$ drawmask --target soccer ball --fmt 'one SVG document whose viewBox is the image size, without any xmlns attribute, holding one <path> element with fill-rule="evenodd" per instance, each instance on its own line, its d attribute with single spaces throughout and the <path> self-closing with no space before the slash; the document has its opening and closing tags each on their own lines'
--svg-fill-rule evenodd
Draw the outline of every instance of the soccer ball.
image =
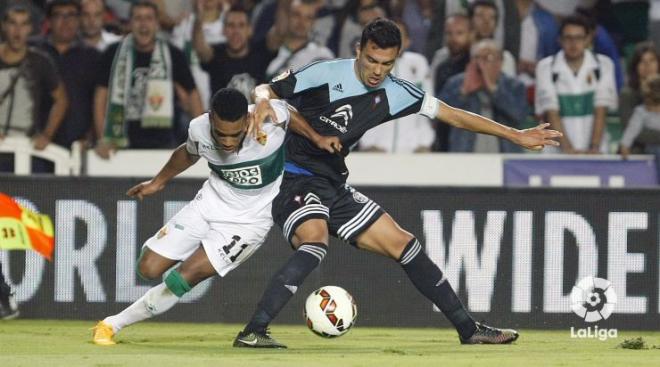
<svg viewBox="0 0 660 367">
<path fill-rule="evenodd" d="M 354 324 L 357 314 L 357 309 L 356 304 L 352 296 L 345 289 L 335 286 L 324 286 L 311 293 L 307 298 L 303 312 L 304 317 L 307 325 L 311 331 L 320 336 L 328 338 L 338 337 L 345 334 Z"/>
</svg>

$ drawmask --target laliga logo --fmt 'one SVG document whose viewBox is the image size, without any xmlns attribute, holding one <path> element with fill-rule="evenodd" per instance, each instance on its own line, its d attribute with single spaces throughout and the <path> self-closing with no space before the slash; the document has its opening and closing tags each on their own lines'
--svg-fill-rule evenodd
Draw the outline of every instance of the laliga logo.
<svg viewBox="0 0 660 367">
<path fill-rule="evenodd" d="M 571 294 L 571 308 L 575 314 L 588 323 L 594 323 L 599 321 L 608 319 L 614 309 L 617 299 L 616 293 L 613 288 L 610 281 L 605 279 L 592 277 L 582 278 L 573 288 Z M 571 338 L 597 338 L 602 341 L 606 340 L 610 337 L 618 338 L 618 333 L 617 329 L 599 329 L 597 325 L 592 329 L 590 326 L 585 329 L 575 329 L 571 326 Z"/>
</svg>

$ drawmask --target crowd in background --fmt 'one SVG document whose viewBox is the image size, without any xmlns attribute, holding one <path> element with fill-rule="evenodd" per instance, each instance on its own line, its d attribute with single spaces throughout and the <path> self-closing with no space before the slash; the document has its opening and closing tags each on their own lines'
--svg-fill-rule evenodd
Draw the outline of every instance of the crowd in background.
<svg viewBox="0 0 660 367">
<path fill-rule="evenodd" d="M 0 136 L 30 135 L 37 150 L 54 143 L 67 148 L 79 140 L 106 159 L 113 149 L 168 149 L 184 141 L 189 120 L 206 110 L 213 91 L 229 85 L 248 95 L 254 86 L 318 60 L 353 57 L 363 26 L 377 17 L 388 17 L 400 24 L 404 46 L 392 74 L 410 81 L 450 105 L 472 111 L 518 129 L 545 121 L 565 133 L 557 152 L 599 154 L 618 150 L 622 155 L 645 152 L 660 155 L 660 88 L 658 44 L 660 40 L 660 0 L 261 0 L 41 0 L 2 0 L 2 37 L 0 41 Z M 377 152 L 518 152 L 519 148 L 507 142 L 461 130 L 415 115 L 381 125 L 367 133 L 354 150 Z M 608 125 L 620 126 L 623 132 L 620 144 L 613 148 Z M 0 153 L 0 171 L 11 170 L 12 158 Z"/>
</svg>

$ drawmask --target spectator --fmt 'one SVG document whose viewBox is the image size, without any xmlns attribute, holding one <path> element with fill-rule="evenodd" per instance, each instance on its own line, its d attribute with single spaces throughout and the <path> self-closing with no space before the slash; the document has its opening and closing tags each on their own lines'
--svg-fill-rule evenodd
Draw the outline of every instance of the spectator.
<svg viewBox="0 0 660 367">
<path fill-rule="evenodd" d="M 196 14 L 191 14 L 175 27 L 171 39 L 172 43 L 184 52 L 191 69 L 196 85 L 201 97 L 204 109 L 208 109 L 211 97 L 210 82 L 210 77 L 208 73 L 201 68 L 199 58 L 194 50 L 192 46 L 194 25 L 196 20 Z M 196 0 L 204 9 L 202 23 L 202 31 L 206 42 L 210 45 L 217 45 L 227 41 L 223 33 L 224 23 L 224 15 L 229 6 L 229 0 Z"/>
<path fill-rule="evenodd" d="M 443 88 L 439 99 L 452 106 L 485 116 L 515 128 L 520 128 L 527 115 L 528 107 L 526 102 L 524 85 L 514 78 L 507 75 L 502 71 L 503 53 L 494 40 L 485 39 L 472 46 L 470 62 L 465 72 L 450 78 Z M 477 134 L 467 130 L 451 128 L 450 132 L 449 147 L 450 152 L 474 152 L 477 145 Z M 499 139 L 499 151 L 506 153 L 520 152 L 520 148 L 506 140 Z"/>
<path fill-rule="evenodd" d="M 210 73 L 211 91 L 215 91 L 225 87 L 232 87 L 241 91 L 249 98 L 250 92 L 256 85 L 264 82 L 266 69 L 271 60 L 276 56 L 276 52 L 280 45 L 270 36 L 260 41 L 252 42 L 252 33 L 247 10 L 241 7 L 234 6 L 228 10 L 225 16 L 225 21 L 223 32 L 228 42 L 212 46 L 208 44 L 202 31 L 201 21 L 205 16 L 206 9 L 199 4 L 196 8 L 197 14 L 193 35 L 193 42 L 194 48 L 200 60 L 202 69 Z"/>
<path fill-rule="evenodd" d="M 469 19 L 466 15 L 456 14 L 447 18 L 444 27 L 445 42 L 446 46 L 435 52 L 431 66 L 431 79 L 434 95 L 439 96 L 442 89 L 448 80 L 453 76 L 464 72 L 470 60 L 471 34 L 471 24 Z M 435 124 L 435 141 L 433 145 L 433 150 L 445 152 L 449 150 L 449 137 L 450 125 L 442 123 L 440 124 Z"/>
<path fill-rule="evenodd" d="M 560 27 L 560 42 L 562 49 L 556 54 L 540 61 L 536 70 L 536 94 L 535 99 L 536 113 L 545 116 L 545 120 L 551 123 L 552 128 L 565 133 L 561 139 L 561 150 L 566 153 L 606 153 L 608 138 L 605 128 L 605 119 L 608 108 L 614 110 L 617 106 L 617 98 L 613 63 L 607 56 L 595 54 L 587 49 L 590 41 L 588 21 L 578 16 L 564 18 Z M 548 152 L 557 151 L 549 148 Z"/>
<path fill-rule="evenodd" d="M 516 0 L 516 8 L 518 17 L 511 20 L 512 26 L 507 28 L 507 40 L 512 39 L 517 40 L 517 43 L 511 45 L 512 52 L 518 56 L 518 73 L 533 78 L 534 76 L 537 62 L 546 57 L 553 55 L 559 51 L 558 36 L 558 25 L 554 17 L 548 12 L 539 6 L 532 0 Z"/>
<path fill-rule="evenodd" d="M 330 25 L 322 19 L 318 24 L 323 27 L 331 28 L 332 30 L 329 35 L 323 35 L 323 30 L 317 26 L 314 32 L 317 40 L 327 37 L 326 44 L 339 58 L 350 58 L 355 56 L 355 46 L 359 41 L 363 26 L 369 21 L 378 17 L 385 17 L 386 14 L 385 9 L 380 6 L 381 1 L 377 0 L 348 0 L 343 8 L 338 11 L 331 17 L 332 21 Z"/>
<path fill-rule="evenodd" d="M 623 87 L 624 79 L 623 70 L 620 61 L 620 55 L 616 45 L 606 29 L 601 25 L 597 23 L 596 14 L 593 9 L 578 8 L 577 12 L 587 20 L 589 26 L 591 41 L 593 48 L 593 52 L 597 54 L 601 54 L 609 57 L 613 64 L 614 68 L 617 91 Z"/>
<path fill-rule="evenodd" d="M 397 153 L 411 153 L 430 152 L 434 137 L 434 132 L 430 120 L 425 116 L 414 114 L 405 117 L 390 121 L 367 131 L 361 139 L 359 145 L 361 151 Z M 402 52 L 396 61 L 392 72 L 393 76 L 412 82 L 419 88 L 428 92 L 432 89 L 429 77 L 429 67 L 425 57 L 419 53 L 408 51 L 410 44 L 410 39 L 407 28 L 403 22 L 399 20 L 398 24 L 401 31 L 402 41 Z"/>
<path fill-rule="evenodd" d="M 494 2 L 487 0 L 477 0 L 472 3 L 469 8 L 468 15 L 471 21 L 472 27 L 474 34 L 474 42 L 486 39 L 490 39 L 495 40 L 495 33 L 497 28 L 499 16 L 499 11 Z M 516 64 L 513 56 L 508 50 L 503 50 L 502 71 L 507 75 L 512 77 L 516 75 Z M 497 46 L 501 49 L 500 45 Z"/>
<path fill-rule="evenodd" d="M 53 139 L 54 143 L 69 148 L 73 142 L 84 139 L 91 140 L 92 136 L 91 132 L 93 125 L 93 98 L 95 87 L 96 70 L 100 57 L 99 51 L 86 45 L 79 36 L 80 14 L 81 5 L 76 0 L 54 0 L 47 5 L 47 17 L 50 27 L 50 33 L 34 40 L 34 45 L 41 50 L 49 54 L 54 61 L 65 86 L 69 104 L 64 120 L 57 131 Z"/>
<path fill-rule="evenodd" d="M 470 58 L 471 36 L 471 23 L 467 16 L 459 14 L 448 16 L 444 25 L 445 46 L 439 50 L 435 52 L 431 64 L 431 77 L 434 84 L 434 91 L 437 95 L 451 75 L 452 76 L 465 71 Z"/>
<path fill-rule="evenodd" d="M 102 53 L 110 44 L 117 42 L 121 39 L 121 36 L 115 34 L 107 31 L 104 28 L 105 5 L 104 0 L 81 0 L 81 19 L 80 23 L 82 36 L 85 43 Z"/>
<path fill-rule="evenodd" d="M 43 1 L 39 2 L 32 0 L 4 0 L 0 2 L 0 15 L 6 13 L 7 9 L 15 5 L 19 5 L 25 8 L 30 12 L 30 16 L 32 25 L 31 35 L 36 35 L 40 33 L 41 28 L 44 18 L 44 9 L 43 4 L 37 4 L 39 3 L 43 3 Z"/>
<path fill-rule="evenodd" d="M 95 97 L 95 121 L 98 137 L 101 141 L 96 150 L 101 157 L 108 158 L 110 149 L 117 148 L 145 149 L 154 148 L 170 148 L 176 144 L 175 101 L 179 102 L 189 114 L 195 116 L 203 112 L 201 101 L 183 53 L 171 44 L 157 37 L 158 28 L 157 7 L 148 1 L 140 1 L 132 5 L 130 13 L 130 23 L 131 33 L 120 42 L 109 46 L 102 56 Z"/>
<path fill-rule="evenodd" d="M 417 53 L 421 53 L 425 52 L 427 41 L 431 28 L 433 13 L 433 0 L 393 0 L 391 10 L 394 16 L 402 19 L 410 31 L 410 46 L 409 51 Z"/>
<path fill-rule="evenodd" d="M 651 133 L 656 135 L 655 138 L 656 143 L 649 144 L 645 145 L 645 153 L 655 155 L 656 171 L 660 180 L 660 144 L 657 143 L 660 139 L 660 75 L 654 75 L 646 80 L 642 85 L 643 103 L 636 107 L 628 125 L 624 132 L 620 145 L 620 151 L 625 160 L 630 153 L 630 149 L 634 140 L 641 132 L 645 128 Z"/>
<path fill-rule="evenodd" d="M 286 12 L 282 13 L 287 15 L 278 19 L 278 23 L 281 22 L 286 30 L 283 37 L 283 44 L 279 48 L 277 56 L 272 60 L 268 66 L 265 79 L 269 80 L 274 77 L 287 70 L 299 68 L 315 61 L 335 58 L 334 55 L 329 49 L 324 46 L 320 46 L 311 40 L 311 33 L 316 17 L 317 6 L 316 5 L 316 0 L 293 0 Z M 278 32 L 275 28 L 272 32 Z"/>
<path fill-rule="evenodd" d="M 649 16 L 648 23 L 649 30 L 648 31 L 649 35 L 649 39 L 654 42 L 656 48 L 660 49 L 660 0 L 650 0 Z"/>
<path fill-rule="evenodd" d="M 31 14 L 28 8 L 21 5 L 13 5 L 8 7 L 2 17 L 2 27 L 3 41 L 0 45 L 0 140 L 6 136 L 31 136 L 36 150 L 44 149 L 52 140 L 65 115 L 68 103 L 64 86 L 51 59 L 47 55 L 28 46 L 27 39 L 32 31 Z M 2 172 L 13 171 L 13 157 L 3 156 L 0 164 Z M 47 114 L 42 116 L 40 112 L 46 104 L 49 97 L 53 102 Z"/>
<path fill-rule="evenodd" d="M 650 78 L 656 76 L 660 73 L 660 55 L 652 42 L 644 42 L 637 45 L 628 68 L 628 85 L 622 89 L 620 96 L 619 113 L 624 127 L 628 126 L 634 108 L 643 102 L 641 90 L 641 85 Z M 643 130 L 635 140 L 635 145 L 654 144 L 660 145 L 660 141 L 656 132 L 650 132 Z"/>
<path fill-rule="evenodd" d="M 191 3 L 194 1 L 168 0 L 148 0 L 157 6 L 158 12 L 158 17 L 161 29 L 165 30 L 166 32 L 170 32 L 182 21 L 189 16 L 192 10 Z"/>
</svg>

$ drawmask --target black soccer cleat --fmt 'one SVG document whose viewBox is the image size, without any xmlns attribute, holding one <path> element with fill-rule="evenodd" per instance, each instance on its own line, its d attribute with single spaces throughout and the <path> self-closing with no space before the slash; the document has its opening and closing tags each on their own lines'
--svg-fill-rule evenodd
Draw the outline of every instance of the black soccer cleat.
<svg viewBox="0 0 660 367">
<path fill-rule="evenodd" d="M 500 329 L 488 326 L 482 323 L 476 322 L 476 326 L 477 328 L 475 332 L 471 337 L 464 339 L 459 336 L 461 344 L 509 344 L 518 339 L 519 335 L 517 331 L 512 329 Z"/>
<path fill-rule="evenodd" d="M 285 345 L 280 343 L 270 336 L 268 329 L 264 333 L 255 331 L 249 332 L 243 331 L 239 332 L 233 343 L 233 347 L 260 348 L 264 348 L 285 349 L 288 347 Z"/>
<path fill-rule="evenodd" d="M 11 293 L 7 294 L 0 294 L 0 320 L 8 320 L 16 318 L 19 316 L 19 312 L 17 303 L 15 299 L 15 293 Z"/>
</svg>

